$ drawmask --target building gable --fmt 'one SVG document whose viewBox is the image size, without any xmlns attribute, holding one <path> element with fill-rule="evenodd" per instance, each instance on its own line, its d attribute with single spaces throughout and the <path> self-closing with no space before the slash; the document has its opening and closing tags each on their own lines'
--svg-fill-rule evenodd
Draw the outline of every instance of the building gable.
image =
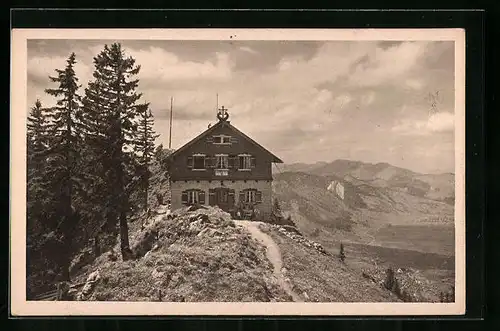
<svg viewBox="0 0 500 331">
<path fill-rule="evenodd" d="M 239 152 L 243 153 L 252 150 L 257 150 L 262 154 L 266 154 L 271 161 L 275 163 L 283 163 L 283 161 L 259 144 L 254 140 L 236 128 L 227 121 L 220 121 L 213 126 L 212 126 L 187 143 L 177 150 L 172 153 L 169 157 L 174 159 L 183 154 L 193 150 L 197 151 L 216 150 L 228 150 L 229 147 L 234 152 Z M 219 144 L 216 139 L 224 137 L 228 137 L 230 142 L 222 141 Z"/>
<path fill-rule="evenodd" d="M 219 117 L 219 122 L 206 130 L 173 153 L 169 157 L 169 171 L 172 180 L 257 180 L 272 180 L 272 163 L 283 163 L 280 159 L 255 141 L 230 124 L 226 116 L 224 120 Z"/>
</svg>

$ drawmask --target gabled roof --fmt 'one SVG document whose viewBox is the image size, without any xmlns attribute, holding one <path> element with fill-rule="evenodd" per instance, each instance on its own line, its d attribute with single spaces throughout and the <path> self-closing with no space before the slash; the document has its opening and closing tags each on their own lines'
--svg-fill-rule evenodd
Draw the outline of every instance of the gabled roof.
<svg viewBox="0 0 500 331">
<path fill-rule="evenodd" d="M 193 145 L 214 131 L 218 128 L 222 126 L 226 126 L 249 141 L 263 151 L 271 156 L 272 162 L 277 163 L 283 163 L 283 161 L 275 155 L 254 140 L 242 132 L 232 125 L 231 125 L 229 121 L 220 121 L 209 128 L 181 147 L 168 156 L 169 158 L 173 158 L 177 155 L 181 153 L 189 147 Z"/>
</svg>

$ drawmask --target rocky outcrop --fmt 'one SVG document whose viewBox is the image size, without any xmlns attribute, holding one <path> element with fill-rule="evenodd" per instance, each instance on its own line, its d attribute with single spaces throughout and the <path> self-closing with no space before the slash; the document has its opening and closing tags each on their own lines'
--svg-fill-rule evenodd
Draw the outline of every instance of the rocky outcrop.
<svg viewBox="0 0 500 331">
<path fill-rule="evenodd" d="M 80 301 L 88 300 L 92 294 L 95 288 L 95 287 L 101 278 L 100 275 L 99 270 L 96 270 L 89 275 L 85 284 L 81 291 L 77 296 L 77 300 Z"/>
<path fill-rule="evenodd" d="M 277 225 L 272 224 L 271 226 L 275 229 L 281 234 L 309 248 L 312 248 L 323 254 L 327 255 L 328 254 L 321 244 L 318 243 L 308 239 L 301 235 L 299 231 L 296 229 L 292 231 L 291 232 L 290 227 L 285 228 L 285 227 Z"/>
<path fill-rule="evenodd" d="M 342 200 L 344 200 L 345 194 L 344 196 L 345 189 L 343 184 L 339 181 L 333 180 L 329 185 L 327 189 L 328 190 L 334 193 Z"/>
</svg>

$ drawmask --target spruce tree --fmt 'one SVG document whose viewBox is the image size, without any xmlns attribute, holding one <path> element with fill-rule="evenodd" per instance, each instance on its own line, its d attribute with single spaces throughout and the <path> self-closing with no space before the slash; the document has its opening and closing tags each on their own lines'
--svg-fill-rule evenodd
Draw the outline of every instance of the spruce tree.
<svg viewBox="0 0 500 331">
<path fill-rule="evenodd" d="M 148 207 L 148 197 L 149 181 L 151 174 L 149 168 L 155 156 L 155 140 L 158 136 L 153 129 L 154 122 L 154 118 L 148 104 L 143 104 L 138 107 L 140 115 L 137 136 L 135 143 L 135 149 L 138 159 L 138 169 L 141 189 L 144 199 L 144 210 L 146 211 Z"/>
<path fill-rule="evenodd" d="M 131 258 L 132 254 L 129 243 L 127 218 L 129 211 L 129 196 L 133 185 L 134 171 L 137 161 L 133 148 L 136 142 L 138 129 L 138 117 L 140 113 L 140 108 L 137 103 L 141 96 L 136 90 L 138 83 L 138 79 L 130 78 L 139 74 L 140 66 L 136 66 L 133 58 L 125 56 L 120 44 L 116 42 L 110 46 L 105 45 L 104 49 L 94 58 L 95 71 L 93 75 L 94 79 L 86 90 L 85 106 L 89 125 L 88 130 L 94 157 L 99 159 L 100 163 L 94 163 L 98 168 L 95 172 L 101 180 L 106 190 L 100 194 L 105 196 L 106 223 L 108 229 L 114 228 L 118 217 L 120 232 L 120 239 L 122 258 L 125 260 Z"/>
<path fill-rule="evenodd" d="M 37 99 L 34 106 L 31 108 L 30 113 L 27 120 L 28 156 L 29 159 L 33 159 L 34 157 L 39 156 L 42 152 L 46 150 L 47 136 L 48 114 L 43 108 L 41 102 Z"/>
<path fill-rule="evenodd" d="M 73 52 L 67 60 L 65 69 L 55 69 L 57 75 L 48 77 L 52 82 L 57 84 L 56 88 L 46 89 L 46 93 L 57 98 L 56 106 L 50 108 L 51 114 L 50 137 L 49 141 L 50 149 L 50 155 L 45 170 L 45 176 L 53 181 L 53 189 L 58 201 L 56 214 L 60 217 L 56 230 L 62 246 L 58 254 L 62 280 L 69 281 L 69 267 L 76 226 L 78 221 L 74 209 L 75 190 L 79 188 L 78 173 L 78 167 L 82 133 L 82 127 L 80 97 L 77 92 L 80 87 L 74 69 L 76 62 L 76 57 Z"/>
<path fill-rule="evenodd" d="M 43 109 L 41 102 L 37 100 L 31 110 L 27 120 L 27 215 L 27 234 L 28 248 L 33 247 L 34 241 L 38 239 L 34 238 L 42 234 L 47 226 L 47 221 L 43 219 L 45 215 L 44 211 L 49 207 L 47 201 L 49 201 L 52 193 L 50 189 L 46 184 L 46 179 L 43 172 L 43 166 L 47 144 L 47 135 L 48 118 L 46 110 Z"/>
</svg>

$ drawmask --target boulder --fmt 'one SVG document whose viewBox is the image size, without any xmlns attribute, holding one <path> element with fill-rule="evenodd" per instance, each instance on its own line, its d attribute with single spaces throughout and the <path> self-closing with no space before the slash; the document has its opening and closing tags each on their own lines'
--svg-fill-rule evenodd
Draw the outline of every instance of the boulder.
<svg viewBox="0 0 500 331">
<path fill-rule="evenodd" d="M 101 278 L 99 271 L 100 270 L 96 270 L 89 275 L 85 284 L 80 293 L 78 294 L 77 299 L 79 301 L 85 300 L 89 298 L 98 282 Z"/>
<path fill-rule="evenodd" d="M 148 229 L 145 231 L 141 232 L 135 243 L 132 248 L 133 253 L 134 251 L 134 256 L 137 258 L 144 256 L 147 252 L 151 250 L 158 236 L 158 231 L 154 229 L 150 228 L 152 229 Z"/>
</svg>

